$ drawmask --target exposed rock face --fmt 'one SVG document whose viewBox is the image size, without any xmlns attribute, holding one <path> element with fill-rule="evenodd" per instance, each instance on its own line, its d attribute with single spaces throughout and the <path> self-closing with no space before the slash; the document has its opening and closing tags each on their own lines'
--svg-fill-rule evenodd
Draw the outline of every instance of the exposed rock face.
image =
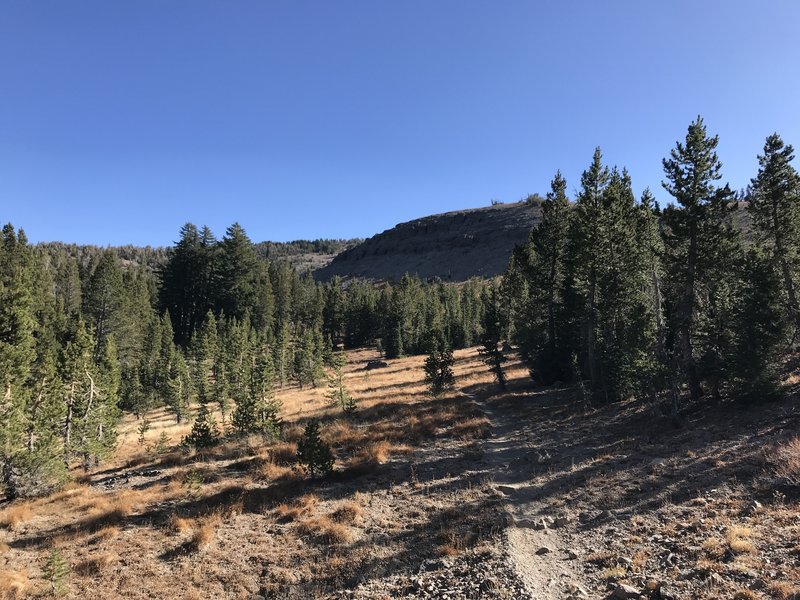
<svg viewBox="0 0 800 600">
<path fill-rule="evenodd" d="M 491 277 L 504 273 L 514 245 L 524 243 L 532 227 L 540 222 L 541 210 L 538 205 L 520 202 L 434 215 L 403 223 L 370 238 L 358 245 L 337 255 L 332 262 L 314 273 L 316 279 L 326 281 L 337 275 L 343 278 L 363 278 L 377 280 L 397 280 L 407 273 L 426 279 L 438 277 L 446 281 L 463 281 L 473 277 Z"/>
</svg>

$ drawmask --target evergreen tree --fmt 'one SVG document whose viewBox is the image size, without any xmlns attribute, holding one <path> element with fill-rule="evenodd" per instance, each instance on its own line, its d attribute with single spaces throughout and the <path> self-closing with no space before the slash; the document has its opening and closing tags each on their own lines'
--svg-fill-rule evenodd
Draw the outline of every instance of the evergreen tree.
<svg viewBox="0 0 800 600">
<path fill-rule="evenodd" d="M 786 308 L 786 314 L 794 329 L 792 338 L 796 338 L 800 325 L 800 307 L 797 296 L 797 277 L 800 264 L 800 177 L 792 164 L 794 157 L 793 146 L 785 144 L 776 132 L 766 139 L 763 152 L 758 158 L 760 168 L 756 177 L 751 181 L 748 208 L 756 232 L 762 243 L 768 244 L 771 249 L 772 260 L 782 279 L 782 293 Z"/>
<path fill-rule="evenodd" d="M 527 246 L 516 251 L 504 283 L 508 287 L 511 297 L 520 299 L 518 330 L 516 334 L 522 354 L 526 359 L 535 378 L 545 383 L 569 379 L 565 358 L 566 350 L 559 318 L 562 311 L 564 268 L 566 247 L 572 214 L 566 195 L 566 181 L 559 171 L 551 182 L 551 190 L 542 204 L 542 222 L 531 232 Z"/>
<path fill-rule="evenodd" d="M 493 286 L 486 294 L 484 324 L 484 332 L 479 352 L 495 378 L 501 390 L 505 393 L 507 385 L 507 377 L 503 368 L 503 363 L 507 360 L 503 353 L 503 336 L 506 330 L 504 321 L 505 317 L 500 307 L 498 290 Z"/>
<path fill-rule="evenodd" d="M 731 245 L 735 245 L 729 223 L 729 214 L 733 207 L 732 194 L 728 186 L 720 188 L 715 183 L 721 179 L 721 164 L 716 153 L 718 136 L 708 137 L 703 119 L 699 117 L 689 126 L 684 143 L 677 142 L 669 158 L 662 160 L 666 178 L 662 185 L 677 200 L 677 206 L 665 210 L 664 215 L 668 282 L 674 302 L 671 312 L 671 323 L 679 366 L 687 381 L 691 400 L 697 400 L 702 392 L 701 373 L 698 369 L 698 355 L 705 353 L 703 348 L 698 349 L 698 321 L 712 305 L 713 287 L 725 286 L 724 278 L 730 259 Z"/>
<path fill-rule="evenodd" d="M 18 492 L 15 482 L 15 460 L 24 449 L 24 428 L 25 386 L 35 354 L 34 338 L 33 333 L 35 324 L 32 312 L 30 265 L 30 252 L 24 232 L 16 232 L 9 223 L 2 229 L 2 244 L 0 248 L 0 395 L 0 457 L 1 481 L 8 496 L 15 497 Z"/>
<path fill-rule="evenodd" d="M 344 378 L 343 369 L 345 362 L 345 358 L 340 354 L 336 354 L 332 366 L 333 371 L 329 377 L 327 397 L 332 405 L 338 405 L 345 413 L 350 414 L 354 413 L 356 409 L 356 404 L 354 399 L 348 391 L 344 383 Z"/>
<path fill-rule="evenodd" d="M 425 382 L 428 386 L 430 394 L 435 397 L 439 397 L 454 386 L 455 380 L 452 368 L 454 361 L 453 352 L 446 348 L 442 350 L 433 349 L 424 362 Z"/>
<path fill-rule="evenodd" d="M 210 447 L 216 444 L 219 440 L 219 433 L 216 426 L 216 422 L 210 412 L 207 403 L 201 403 L 191 431 L 189 435 L 185 437 L 182 443 L 197 449 L 202 449 Z"/>
<path fill-rule="evenodd" d="M 259 284 L 261 280 L 261 268 L 253 245 L 243 228 L 238 223 L 234 223 L 227 230 L 219 245 L 218 262 L 219 267 L 216 293 L 218 310 L 223 312 L 230 318 L 242 319 L 246 314 L 252 314 L 254 309 L 258 304 Z"/>
<path fill-rule="evenodd" d="M 780 389 L 780 351 L 787 324 L 782 317 L 783 313 L 780 301 L 782 281 L 774 260 L 774 255 L 770 256 L 757 246 L 753 246 L 748 252 L 744 260 L 740 291 L 734 306 L 734 350 L 731 368 L 735 396 L 749 401 L 775 398 Z"/>
<path fill-rule="evenodd" d="M 84 313 L 95 333 L 96 346 L 94 350 L 94 358 L 98 358 L 108 336 L 113 335 L 118 338 L 122 326 L 124 302 L 123 279 L 116 251 L 108 249 L 102 254 L 99 261 L 87 283 L 86 289 L 82 296 L 84 300 Z"/>
<path fill-rule="evenodd" d="M 312 477 L 318 474 L 325 476 L 333 470 L 334 458 L 330 448 L 321 438 L 320 431 L 320 426 L 317 420 L 312 419 L 306 425 L 303 438 L 298 442 L 297 456 L 300 463 L 304 465 Z"/>
</svg>

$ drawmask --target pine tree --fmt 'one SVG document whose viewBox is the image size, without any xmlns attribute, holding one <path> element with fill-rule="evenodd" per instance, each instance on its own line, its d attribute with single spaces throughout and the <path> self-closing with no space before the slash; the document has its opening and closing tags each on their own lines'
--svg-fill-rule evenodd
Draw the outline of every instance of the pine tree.
<svg viewBox="0 0 800 600">
<path fill-rule="evenodd" d="M 506 329 L 504 321 L 505 317 L 501 310 L 498 291 L 497 287 L 493 287 L 486 292 L 484 323 L 484 332 L 479 352 L 485 362 L 494 376 L 502 392 L 506 392 L 507 382 L 507 377 L 502 364 L 507 360 L 503 352 L 503 335 Z"/>
<path fill-rule="evenodd" d="M 781 284 L 780 269 L 776 267 L 774 258 L 757 246 L 753 246 L 748 252 L 744 260 L 740 291 L 734 306 L 734 325 L 732 329 L 735 333 L 734 351 L 730 369 L 734 383 L 734 394 L 738 397 L 749 401 L 771 399 L 779 395 L 780 387 L 780 351 L 787 324 L 784 320 L 780 299 Z"/>
<path fill-rule="evenodd" d="M 300 463 L 304 465 L 312 477 L 318 474 L 323 476 L 328 474 L 333 470 L 334 458 L 330 448 L 321 438 L 320 431 L 320 426 L 317 420 L 312 419 L 306 425 L 303 438 L 298 442 L 297 456 Z"/>
<path fill-rule="evenodd" d="M 575 303 L 572 308 L 578 310 L 577 314 L 570 315 L 573 323 L 579 327 L 579 333 L 573 331 L 573 337 L 577 333 L 578 339 L 573 339 L 573 348 L 580 348 L 580 355 L 590 382 L 590 387 L 593 394 L 602 387 L 598 349 L 598 281 L 603 265 L 604 244 L 603 235 L 603 197 L 610 175 L 608 168 L 602 164 L 602 152 L 597 148 L 594 153 L 591 165 L 581 176 L 581 190 L 578 195 L 570 230 L 570 243 L 567 279 L 572 288 L 565 295 L 573 294 L 572 299 Z"/>
<path fill-rule="evenodd" d="M 8 496 L 15 497 L 18 492 L 15 480 L 15 460 L 24 449 L 24 428 L 25 386 L 35 354 L 34 338 L 33 333 L 35 324 L 32 311 L 30 264 L 30 251 L 23 231 L 18 232 L 9 224 L 3 227 L 0 251 L 0 445 L 0 480 Z"/>
<path fill-rule="evenodd" d="M 65 580 L 71 572 L 70 564 L 64 558 L 60 550 L 55 546 L 53 546 L 42 571 L 42 576 L 50 585 L 50 591 L 55 596 L 60 596 L 64 595 L 69 591 Z"/>
<path fill-rule="evenodd" d="M 344 383 L 344 378 L 343 369 L 345 362 L 345 357 L 338 353 L 334 358 L 332 367 L 332 371 L 328 381 L 328 391 L 326 396 L 332 405 L 338 406 L 347 414 L 353 414 L 356 410 L 356 404 L 355 400 L 348 391 Z"/>
<path fill-rule="evenodd" d="M 183 444 L 199 449 L 207 448 L 215 445 L 219 440 L 219 433 L 216 426 L 216 422 L 210 412 L 207 403 L 201 403 L 190 434 L 183 439 Z"/>
<path fill-rule="evenodd" d="M 515 252 L 504 282 L 512 299 L 518 298 L 520 304 L 516 334 L 522 354 L 528 363 L 536 379 L 546 383 L 569 379 L 565 358 L 565 343 L 562 337 L 560 317 L 563 298 L 563 284 L 568 236 L 572 214 L 566 195 L 566 181 L 558 171 L 551 183 L 551 190 L 542 204 L 542 221 L 531 233 L 527 245 Z M 512 319 L 517 315 L 512 311 Z"/>
<path fill-rule="evenodd" d="M 166 403 L 171 412 L 175 415 L 176 423 L 180 424 L 188 417 L 190 404 L 192 393 L 192 379 L 189 372 L 189 368 L 182 352 L 175 350 L 173 357 L 167 387 Z"/>
<path fill-rule="evenodd" d="M 103 252 L 98 263 L 89 279 L 83 295 L 84 305 L 84 312 L 95 333 L 96 346 L 93 353 L 96 360 L 109 335 L 119 336 L 123 317 L 122 313 L 124 306 L 123 278 L 116 252 L 110 249 Z"/>
<path fill-rule="evenodd" d="M 259 282 L 262 276 L 261 267 L 252 243 L 245 231 L 238 223 L 234 223 L 226 231 L 225 235 L 219 244 L 218 261 L 219 266 L 216 293 L 218 310 L 222 311 L 230 318 L 242 319 L 247 314 L 252 314 L 254 307 L 258 306 Z"/>
<path fill-rule="evenodd" d="M 666 178 L 662 184 L 679 204 L 664 211 L 667 270 L 671 293 L 674 298 L 671 327 L 674 334 L 679 365 L 688 383 L 690 398 L 694 401 L 702 395 L 701 373 L 698 369 L 698 318 L 707 306 L 712 306 L 704 300 L 704 290 L 725 287 L 724 278 L 730 262 L 729 251 L 734 243 L 728 222 L 733 195 L 728 186 L 720 188 L 715 183 L 721 179 L 721 164 L 716 153 L 718 136 L 708 137 L 703 119 L 699 116 L 688 128 L 684 144 L 678 141 L 669 158 L 662 160 Z"/>
<path fill-rule="evenodd" d="M 452 368 L 454 362 L 454 358 L 451 350 L 446 348 L 442 350 L 436 349 L 432 350 L 424 362 L 425 382 L 428 386 L 430 394 L 435 397 L 439 397 L 454 386 L 455 380 Z"/>
<path fill-rule="evenodd" d="M 777 132 L 766 139 L 763 155 L 758 156 L 760 168 L 757 175 L 750 183 L 748 211 L 752 217 L 754 228 L 762 243 L 768 244 L 771 249 L 772 260 L 782 277 L 782 290 L 788 318 L 793 325 L 795 339 L 800 328 L 800 304 L 797 297 L 797 278 L 800 265 L 800 177 L 792 164 L 794 157 L 793 146 L 785 144 Z"/>
</svg>

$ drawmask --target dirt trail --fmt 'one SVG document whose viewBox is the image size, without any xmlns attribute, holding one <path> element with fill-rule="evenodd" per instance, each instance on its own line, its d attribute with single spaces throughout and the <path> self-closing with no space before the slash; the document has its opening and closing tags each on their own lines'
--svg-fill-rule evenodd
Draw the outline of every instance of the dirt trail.
<svg viewBox="0 0 800 600">
<path fill-rule="evenodd" d="M 509 516 L 509 525 L 505 531 L 505 552 L 509 562 L 534 599 L 581 597 L 587 587 L 583 581 L 583 574 L 575 569 L 577 555 L 573 549 L 571 536 L 565 531 L 565 517 L 547 503 L 536 498 L 533 470 L 547 464 L 551 458 L 548 453 L 537 449 L 531 445 L 530 433 L 525 422 L 490 404 L 483 397 L 464 391 L 464 395 L 474 401 L 485 413 L 492 427 L 492 435 L 484 444 L 484 460 L 488 469 L 493 473 L 496 487 L 506 498 L 506 506 Z"/>
</svg>

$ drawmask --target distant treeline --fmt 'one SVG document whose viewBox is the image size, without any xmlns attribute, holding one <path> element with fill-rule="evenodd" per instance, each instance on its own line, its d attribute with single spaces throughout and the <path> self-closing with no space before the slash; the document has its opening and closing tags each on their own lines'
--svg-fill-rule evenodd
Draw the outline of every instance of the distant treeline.
<svg viewBox="0 0 800 600">
<path fill-rule="evenodd" d="M 267 260 L 278 261 L 307 254 L 335 255 L 364 241 L 359 238 L 345 240 L 341 239 L 296 240 L 287 242 L 262 241 L 254 244 L 258 257 Z M 157 271 L 166 263 L 169 251 L 169 247 L 159 247 L 124 245 L 113 247 L 120 259 L 126 263 L 131 263 Z M 58 242 L 41 242 L 37 246 L 54 251 L 62 251 L 77 259 L 79 264 L 83 267 L 90 264 L 93 258 L 108 248 L 89 244 L 77 244 Z"/>
<path fill-rule="evenodd" d="M 318 385 L 324 363 L 332 364 L 335 350 L 375 343 L 390 357 L 426 351 L 432 343 L 461 347 L 475 343 L 480 332 L 484 285 L 476 281 L 457 286 L 404 277 L 398 284 L 379 287 L 363 282 L 317 284 L 308 273 L 300 274 L 287 261 L 263 259 L 240 225 L 234 223 L 219 240 L 209 229 L 185 225 L 173 249 L 105 248 L 54 243 L 30 245 L 22 231 L 8 225 L 3 228 L 0 262 L 0 461 L 2 487 L 9 496 L 38 493 L 62 482 L 76 459 L 89 470 L 115 447 L 115 428 L 122 409 L 144 417 L 151 408 L 167 405 L 178 421 L 193 417 L 189 407 L 197 400 L 201 403 L 199 430 L 205 437 L 232 432 L 273 432 L 279 407 L 272 396 L 276 385 Z M 220 428 L 209 422 L 208 404 L 214 402 L 224 417 Z M 307 248 L 335 250 L 339 242 L 310 242 Z"/>
</svg>

